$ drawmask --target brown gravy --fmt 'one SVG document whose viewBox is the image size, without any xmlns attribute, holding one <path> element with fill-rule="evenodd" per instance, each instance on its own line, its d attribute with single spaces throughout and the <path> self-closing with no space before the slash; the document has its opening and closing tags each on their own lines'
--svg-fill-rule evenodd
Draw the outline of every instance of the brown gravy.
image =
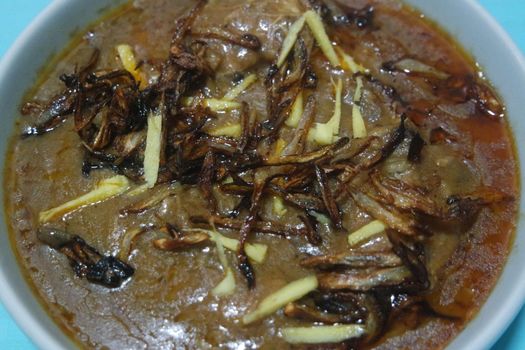
<svg viewBox="0 0 525 350">
<path fill-rule="evenodd" d="M 91 191 L 98 180 L 115 176 L 113 169 L 92 170 L 88 177 L 82 174 L 85 153 L 71 116 L 53 131 L 36 136 L 13 139 L 10 159 L 7 165 L 6 200 L 12 240 L 28 279 L 53 319 L 82 347 L 105 349 L 175 348 L 282 349 L 294 347 L 283 340 L 279 331 L 284 327 L 313 325 L 308 321 L 287 317 L 281 310 L 260 321 L 244 327 L 240 320 L 266 296 L 290 282 L 321 270 L 303 267 L 299 263 L 309 255 L 318 256 L 344 252 L 348 247 L 347 234 L 378 218 L 349 198 L 338 203 L 344 229 L 335 230 L 332 224 L 316 224 L 322 243 L 316 247 L 301 236 L 281 237 L 253 231 L 248 240 L 268 245 L 267 259 L 261 264 L 253 264 L 257 280 L 255 289 L 248 288 L 241 272 L 234 268 L 237 285 L 234 295 L 218 298 L 209 293 L 224 278 L 213 242 L 172 252 L 154 248 L 152 241 L 164 236 L 156 229 L 166 223 L 178 228 L 192 226 L 191 217 L 210 217 L 210 209 L 198 185 L 163 184 L 136 196 L 121 195 L 72 212 L 53 222 L 55 228 L 76 234 L 104 255 L 122 256 L 122 241 L 128 231 L 138 227 L 151 228 L 137 236 L 125 261 L 135 268 L 135 274 L 118 289 L 109 289 L 76 276 L 64 255 L 38 241 L 39 213 Z M 434 349 L 444 347 L 474 317 L 492 289 L 505 262 L 515 228 L 518 188 L 518 167 L 504 110 L 478 69 L 450 38 L 413 10 L 394 0 L 345 0 L 342 10 L 349 17 L 325 26 L 332 41 L 364 67 L 361 111 L 370 135 L 382 142 L 399 126 L 399 116 L 391 107 L 398 102 L 391 96 L 400 95 L 410 131 L 389 157 L 373 167 L 381 177 L 417 183 L 433 201 L 451 205 L 454 196 L 472 199 L 474 193 L 494 189 L 510 198 L 484 202 L 470 223 L 452 227 L 425 216 L 422 242 L 430 287 L 413 294 L 385 292 L 392 296 L 384 331 L 369 340 L 342 343 L 333 347 Z M 201 11 L 192 25 L 190 36 L 215 28 L 256 35 L 262 43 L 257 51 L 212 38 L 204 38 L 209 48 L 205 57 L 215 74 L 199 92 L 206 97 L 221 97 L 230 89 L 236 73 L 255 73 L 259 80 L 236 99 L 247 103 L 263 120 L 267 112 L 267 90 L 262 81 L 279 53 L 288 27 L 304 12 L 307 1 L 211 1 Z M 108 71 L 123 68 L 114 48 L 123 42 L 132 46 L 144 76 L 153 84 L 170 49 L 175 19 L 185 15 L 195 1 L 137 0 L 87 30 L 78 44 L 71 48 L 27 100 L 45 103 L 65 89 L 58 76 L 70 74 L 88 61 L 95 47 L 101 50 L 96 68 Z M 317 87 L 308 91 L 317 97 L 316 123 L 328 122 L 334 108 L 333 80 L 343 80 L 341 137 L 352 136 L 351 116 L 357 76 L 330 66 L 319 47 L 313 43 L 310 66 L 317 76 Z M 260 221 L 278 221 L 290 229 L 302 227 L 298 208 L 290 206 L 284 215 L 277 216 L 272 208 L 272 196 L 265 194 L 260 211 Z M 168 185 L 174 193 L 140 214 L 122 215 L 122 209 L 165 190 Z M 394 65 L 408 57 L 447 74 L 447 79 L 404 71 Z M 418 162 L 407 162 L 407 155 L 417 131 L 424 142 Z M 235 110 L 209 122 L 209 129 L 240 120 Z M 20 133 L 38 120 L 38 113 L 31 113 L 18 121 Z M 218 193 L 219 214 L 225 216 L 233 201 Z M 369 169 L 366 176 L 349 184 L 375 191 L 368 179 L 374 170 Z M 391 247 L 387 236 L 380 236 L 362 246 Z M 239 229 L 217 228 L 228 237 L 239 238 Z M 295 129 L 283 126 L 281 138 L 290 141 Z M 354 158 L 354 165 L 373 157 L 373 145 L 370 152 Z M 235 267 L 236 253 L 226 253 L 231 265 Z M 379 288 L 372 293 L 377 300 L 385 297 Z M 367 17 L 365 6 L 373 7 L 373 16 Z M 330 184 L 336 193 L 335 176 Z"/>
</svg>

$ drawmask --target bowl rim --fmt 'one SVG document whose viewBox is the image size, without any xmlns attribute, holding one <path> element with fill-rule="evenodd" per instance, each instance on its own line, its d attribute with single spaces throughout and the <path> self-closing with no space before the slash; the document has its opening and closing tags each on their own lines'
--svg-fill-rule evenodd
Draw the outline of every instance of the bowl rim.
<svg viewBox="0 0 525 350">
<path fill-rule="evenodd" d="M 509 262 L 521 262 L 525 261 L 525 253 L 523 253 L 523 242 L 518 242 L 520 237 L 525 237 L 525 223 L 522 219 L 525 205 L 524 170 L 520 167 L 524 164 L 519 162 L 525 152 L 525 146 L 520 146 L 517 132 L 514 129 L 514 121 L 509 118 L 508 121 L 514 145 L 516 161 L 516 166 L 518 173 L 518 188 L 520 195 L 516 215 L 516 228 L 513 239 L 510 243 L 509 252 L 494 286 L 473 318 L 466 324 L 464 329 L 454 337 L 448 345 L 446 349 L 474 350 L 491 348 L 501 337 L 515 319 L 525 304 L 525 269 L 518 270 L 518 275 L 513 277 L 513 286 L 504 292 L 505 300 L 498 303 L 498 308 L 490 314 L 491 318 L 483 327 L 481 332 L 471 332 L 475 325 L 479 325 L 487 321 L 483 311 L 490 304 L 494 304 L 496 293 L 503 292 L 499 287 L 504 277 L 508 278 L 506 271 L 509 270 Z M 501 46 L 507 50 L 505 52 L 519 70 L 514 73 L 521 76 L 515 80 L 525 82 L 525 55 L 498 21 L 476 0 L 462 0 L 472 11 L 472 18 L 480 19 L 480 24 L 488 28 L 500 42 Z M 476 58 L 475 54 L 469 50 L 455 33 L 451 33 L 453 38 L 466 48 L 468 54 Z M 497 89 L 504 101 L 507 108 L 509 103 L 504 97 L 501 90 Z M 447 33 L 449 32 L 442 22 L 436 21 L 440 27 L 444 28 Z M 482 72 L 487 72 L 486 67 L 481 66 Z M 435 20 L 430 13 L 428 17 Z"/>
<path fill-rule="evenodd" d="M 9 277 L 5 271 L 3 266 L 0 267 L 0 301 L 18 326 L 39 349 L 49 349 L 64 350 L 68 349 L 62 341 L 52 335 L 42 322 L 35 317 L 29 306 L 17 292 L 10 282 Z M 16 64 L 17 58 L 23 54 L 24 49 L 33 36 L 43 28 L 47 27 L 50 19 L 66 5 L 71 1 L 69 0 L 52 0 L 30 23 L 22 32 L 8 49 L 0 61 L 0 85 L 7 80 L 9 67 Z M 44 306 L 32 289 L 25 276 L 20 276 L 23 280 L 25 287 L 29 289 L 34 298 L 46 314 L 50 322 L 54 323 L 58 329 L 58 326 L 45 310 Z M 9 238 L 9 249 L 14 250 L 15 248 Z M 22 273 L 20 265 L 18 265 L 18 270 Z M 5 166 L 1 164 L 1 170 Z M 1 210 L 5 210 L 4 204 Z M 6 214 L 3 212 L 1 218 Z M 8 229 L 5 233 L 9 235 Z M 7 221 L 4 226 L 7 228 Z"/>
<path fill-rule="evenodd" d="M 0 301 L 20 328 L 32 341 L 40 349 L 67 349 L 62 341 L 53 336 L 40 320 L 35 317 L 31 309 L 24 301 L 23 297 L 18 294 L 2 266 L 0 266 Z M 469 342 L 467 349 L 485 349 L 491 347 L 505 331 L 516 317 L 525 302 L 525 268 L 516 278 L 513 287 L 507 294 L 507 299 L 502 303 L 489 324 Z M 7 80 L 7 72 L 12 65 L 16 65 L 17 57 L 23 54 L 24 49 L 33 36 L 48 25 L 49 19 L 66 4 L 70 4 L 72 0 L 52 0 L 31 22 L 22 32 L 0 60 L 0 84 Z M 492 15 L 476 0 L 461 0 L 473 10 L 473 15 L 482 19 L 482 24 L 488 26 L 489 30 L 493 32 L 507 50 L 507 54 L 515 61 L 517 66 L 521 67 L 522 75 L 525 76 L 525 56 L 508 34 Z M 516 242 L 513 242 L 508 256 L 494 288 L 488 296 L 492 295 L 507 267 L 508 262 L 516 249 Z M 461 335 L 478 316 L 477 314 L 458 335 L 448 344 L 447 348 L 454 344 Z M 516 144 L 516 159 L 520 152 L 518 145 L 518 135 L 513 133 Z M 525 228 L 517 226 L 515 239 L 521 230 L 525 236 Z M 44 308 L 38 297 L 31 291 L 39 306 Z M 31 289 L 26 279 L 22 277 L 27 288 Z M 489 299 L 487 299 L 480 308 L 479 314 Z M 523 196 L 524 190 L 520 183 L 520 192 Z M 517 221 L 522 222 L 518 211 Z M 48 314 L 49 321 L 54 322 Z M 14 249 L 11 243 L 9 249 Z M 453 35 L 460 43 L 462 42 Z M 431 13 L 428 17 L 432 19 Z M 524 197 L 519 200 L 523 202 Z M 525 152 L 525 147 L 521 152 Z M 518 172 L 520 167 L 518 163 Z"/>
</svg>

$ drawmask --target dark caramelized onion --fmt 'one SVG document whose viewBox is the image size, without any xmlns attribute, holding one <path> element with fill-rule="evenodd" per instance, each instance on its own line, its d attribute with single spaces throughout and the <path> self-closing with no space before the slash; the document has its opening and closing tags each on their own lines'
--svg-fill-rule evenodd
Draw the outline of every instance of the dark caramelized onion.
<svg viewBox="0 0 525 350">
<path fill-rule="evenodd" d="M 96 250 L 79 237 L 72 235 L 60 230 L 48 228 L 41 228 L 37 234 L 40 241 L 59 251 L 68 258 L 73 269 L 78 277 L 85 278 L 89 281 L 110 288 L 118 288 L 134 274 L 134 268 L 127 264 L 112 256 L 103 256 Z"/>
</svg>

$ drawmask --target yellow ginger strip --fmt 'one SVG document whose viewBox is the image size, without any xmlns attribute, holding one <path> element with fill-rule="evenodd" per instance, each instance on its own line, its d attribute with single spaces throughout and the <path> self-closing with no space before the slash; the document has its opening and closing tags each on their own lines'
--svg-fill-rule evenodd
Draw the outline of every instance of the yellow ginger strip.
<svg viewBox="0 0 525 350">
<path fill-rule="evenodd" d="M 352 73 L 353 74 L 360 72 L 361 73 L 366 73 L 367 69 L 361 65 L 355 62 L 354 58 L 349 55 L 343 51 L 343 50 L 338 47 L 336 49 L 338 53 L 342 58 L 341 63 L 342 68 Z"/>
<path fill-rule="evenodd" d="M 240 94 L 249 88 L 252 84 L 256 82 L 257 78 L 256 74 L 251 74 L 249 75 L 243 79 L 243 81 L 238 84 L 225 94 L 222 100 L 231 101 L 232 101 L 237 98 Z"/>
<path fill-rule="evenodd" d="M 210 99 L 205 99 L 203 100 L 203 104 L 204 106 L 209 108 L 213 111 L 224 111 L 229 110 L 236 109 L 241 107 L 241 104 L 237 102 L 222 99 L 208 98 Z"/>
<path fill-rule="evenodd" d="M 313 10 L 308 10 L 310 11 L 305 12 L 304 16 L 309 27 L 315 39 L 322 51 L 329 61 L 333 67 L 338 67 L 340 64 L 339 59 L 325 30 L 321 17 Z"/>
<path fill-rule="evenodd" d="M 293 23 L 290 27 L 287 35 L 283 43 L 281 51 L 277 61 L 277 67 L 280 68 L 284 62 L 294 46 L 299 34 L 303 28 L 306 20 L 305 16 L 303 15 Z"/>
<path fill-rule="evenodd" d="M 351 246 L 355 246 L 360 243 L 370 239 L 373 236 L 384 231 L 388 227 L 384 223 L 378 220 L 376 220 L 367 224 L 359 229 L 348 235 L 348 242 Z"/>
<path fill-rule="evenodd" d="M 365 333 L 365 328 L 360 325 L 335 325 L 331 326 L 294 327 L 281 329 L 282 336 L 286 342 L 294 344 L 311 344 L 334 343 L 338 343 L 353 338 L 357 338 L 361 336 Z"/>
<path fill-rule="evenodd" d="M 245 243 L 245 249 L 246 255 L 252 260 L 257 263 L 263 263 L 265 259 L 268 247 L 267 245 L 256 243 Z M 218 237 L 221 241 L 222 245 L 226 248 L 232 251 L 236 252 L 238 248 L 239 242 L 237 239 L 233 239 L 222 235 L 217 232 L 215 236 L 211 236 L 212 241 Z"/>
<path fill-rule="evenodd" d="M 233 178 L 230 176 L 226 177 L 222 182 L 222 184 L 229 184 L 234 182 Z"/>
<path fill-rule="evenodd" d="M 118 195 L 126 191 L 130 185 L 128 180 L 125 176 L 119 175 L 111 178 L 102 180 L 98 182 L 94 190 L 61 205 L 55 208 L 40 212 L 39 217 L 39 222 L 42 224 L 51 221 L 83 207 L 101 202 L 105 200 Z"/>
<path fill-rule="evenodd" d="M 162 138 L 162 113 L 158 112 L 151 112 L 148 117 L 147 123 L 148 123 L 146 146 L 144 156 L 144 177 L 149 189 L 150 188 L 154 187 L 158 178 L 158 173 L 160 166 L 160 158 Z"/>
<path fill-rule="evenodd" d="M 341 117 L 342 95 L 342 80 L 339 78 L 335 88 L 335 102 L 334 113 L 331 119 L 326 123 L 316 123 L 314 127 L 311 131 L 309 135 L 309 139 L 314 141 L 320 145 L 327 145 L 331 144 L 335 142 L 339 133 L 340 123 Z"/>
<path fill-rule="evenodd" d="M 359 106 L 361 99 L 362 95 L 363 83 L 361 77 L 357 77 L 356 80 L 357 85 L 354 97 L 352 112 L 352 116 L 353 136 L 355 138 L 363 138 L 367 136 L 367 132 L 364 120 Z"/>
<path fill-rule="evenodd" d="M 334 136 L 337 136 L 339 133 L 341 117 L 342 97 L 342 80 L 338 79 L 335 90 L 335 104 L 334 113 L 332 117 L 328 123 L 332 126 Z"/>
<path fill-rule="evenodd" d="M 240 123 L 235 123 L 237 124 L 229 124 L 222 126 L 218 127 L 208 131 L 208 134 L 212 136 L 225 136 L 235 138 L 239 138 L 241 135 L 241 127 Z"/>
<path fill-rule="evenodd" d="M 309 133 L 308 138 L 309 141 L 313 141 L 320 145 L 328 145 L 332 144 L 334 139 L 333 130 L 332 126 L 328 123 L 316 123 Z"/>
<path fill-rule="evenodd" d="M 232 101 L 237 97 L 257 80 L 257 76 L 254 74 L 250 74 L 240 83 L 231 90 L 221 99 L 207 99 L 203 100 L 204 105 L 214 111 L 222 111 L 240 108 L 242 104 Z M 241 136 L 242 128 L 239 122 L 234 124 L 230 124 L 218 127 L 208 132 L 211 136 L 224 136 L 238 138 Z"/>
<path fill-rule="evenodd" d="M 280 68 L 283 64 L 294 46 L 299 34 L 303 28 L 306 21 L 318 45 L 333 67 L 336 67 L 340 65 L 340 61 L 328 36 L 321 18 L 315 11 L 309 10 L 302 15 L 299 19 L 290 26 L 289 31 L 283 43 L 282 48 L 277 61 L 277 66 Z"/>
<path fill-rule="evenodd" d="M 243 324 L 250 324 L 273 313 L 287 304 L 302 298 L 303 296 L 318 288 L 318 281 L 316 275 L 312 275 L 307 277 L 297 280 L 288 284 L 279 290 L 271 294 L 261 301 L 256 309 L 252 312 L 244 316 L 242 319 Z"/>
<path fill-rule="evenodd" d="M 137 64 L 133 50 L 131 46 L 126 44 L 122 44 L 117 46 L 117 50 L 118 54 L 123 66 L 127 71 L 131 73 L 137 82 L 141 82 L 140 72 L 137 68 Z"/>
<path fill-rule="evenodd" d="M 238 240 L 224 236 L 217 232 L 212 231 L 203 229 L 188 229 L 183 231 L 192 232 L 203 232 L 207 233 L 212 241 L 219 239 L 221 240 L 221 244 L 227 249 L 236 252 L 238 248 L 239 242 Z M 245 243 L 245 249 L 246 255 L 253 261 L 257 263 L 263 263 L 265 259 L 267 252 L 268 247 L 264 244 L 254 243 Z"/>
<path fill-rule="evenodd" d="M 227 111 L 228 110 L 237 109 L 241 107 L 240 103 L 223 99 L 209 98 L 201 100 L 203 106 L 206 107 L 215 112 Z M 195 101 L 195 97 L 186 97 L 181 100 L 182 105 L 186 107 L 190 107 Z"/>
<path fill-rule="evenodd" d="M 218 236 L 219 234 L 215 231 L 209 231 L 208 233 L 212 239 L 216 244 L 217 251 L 219 259 L 224 270 L 226 274 L 223 280 L 211 291 L 212 295 L 218 296 L 222 296 L 231 295 L 235 291 L 236 283 L 234 277 L 233 272 L 229 264 L 225 254 L 223 245 L 221 240 Z"/>
<path fill-rule="evenodd" d="M 149 189 L 148 185 L 147 183 L 135 187 L 129 190 L 126 194 L 126 196 L 131 197 L 133 197 L 141 194 L 145 192 Z"/>
<path fill-rule="evenodd" d="M 286 141 L 284 139 L 280 138 L 274 143 L 274 145 L 273 149 L 269 156 L 270 159 L 273 160 L 277 161 L 281 156 L 287 145 Z"/>
<path fill-rule="evenodd" d="M 222 241 L 223 240 L 219 237 L 219 233 L 215 231 L 210 230 L 206 232 L 210 237 L 211 240 L 216 243 L 217 246 L 218 256 L 221 263 L 224 267 L 228 266 L 228 262 L 224 251 L 224 247 Z"/>
<path fill-rule="evenodd" d="M 331 221 L 329 217 L 321 213 L 320 213 L 313 211 L 309 213 L 321 224 L 324 225 L 330 225 L 331 223 Z"/>
<path fill-rule="evenodd" d="M 222 99 L 212 98 L 206 98 L 201 101 L 204 107 L 206 107 L 215 112 L 226 111 L 241 108 L 241 103 L 233 101 L 235 99 L 243 92 L 251 86 L 257 80 L 257 76 L 254 74 L 250 74 L 241 82 L 226 93 Z M 181 102 L 183 106 L 189 107 L 195 102 L 195 98 L 191 97 L 184 97 Z"/>
<path fill-rule="evenodd" d="M 275 146 L 273 151 L 273 155 L 275 158 L 279 158 L 282 154 L 287 145 L 286 141 L 284 139 L 280 138 L 275 142 Z"/>
<path fill-rule="evenodd" d="M 225 296 L 233 294 L 235 290 L 236 286 L 235 278 L 234 277 L 233 271 L 229 266 L 226 270 L 226 274 L 223 280 L 213 289 L 211 293 L 216 296 Z"/>
<path fill-rule="evenodd" d="M 289 117 L 286 119 L 285 124 L 290 127 L 295 129 L 298 125 L 304 111 L 303 100 L 303 92 L 301 91 L 297 96 L 292 106 L 292 108 Z"/>
<path fill-rule="evenodd" d="M 275 214 L 280 217 L 284 216 L 286 214 L 287 210 L 286 206 L 284 204 L 282 197 L 278 196 L 273 196 L 272 201 L 272 209 Z"/>
</svg>

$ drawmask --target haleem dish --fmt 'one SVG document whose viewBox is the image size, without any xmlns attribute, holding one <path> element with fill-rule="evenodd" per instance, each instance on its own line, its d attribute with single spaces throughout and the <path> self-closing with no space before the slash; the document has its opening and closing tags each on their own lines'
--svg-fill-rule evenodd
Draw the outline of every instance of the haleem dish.
<svg viewBox="0 0 525 350">
<path fill-rule="evenodd" d="M 27 277 L 51 317 L 80 347 L 103 349 L 372 349 L 439 349 L 445 347 L 477 313 L 493 287 L 506 260 L 515 230 L 519 197 L 518 168 L 504 105 L 476 63 L 446 34 L 417 11 L 396 0 L 276 0 L 246 1 L 136 0 L 106 14 L 72 41 L 68 48 L 52 62 L 23 102 L 6 169 L 6 206 L 12 241 Z"/>
</svg>

